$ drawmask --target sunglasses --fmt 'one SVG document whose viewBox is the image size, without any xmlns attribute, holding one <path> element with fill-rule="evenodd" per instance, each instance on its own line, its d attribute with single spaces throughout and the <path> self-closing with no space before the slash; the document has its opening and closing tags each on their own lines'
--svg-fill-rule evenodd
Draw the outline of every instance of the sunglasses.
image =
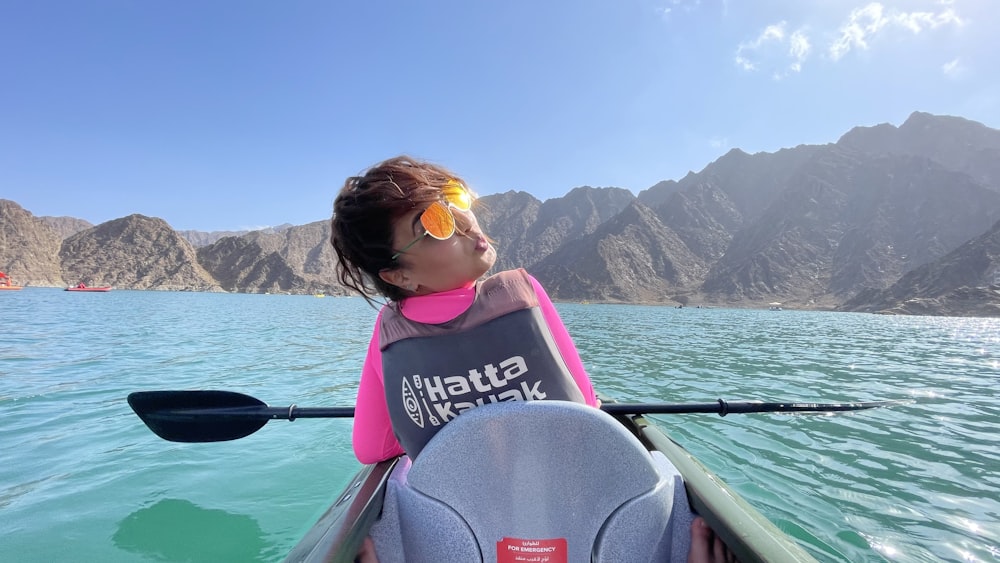
<svg viewBox="0 0 1000 563">
<path fill-rule="evenodd" d="M 391 256 L 390 260 L 395 261 L 398 257 L 426 236 L 439 240 L 447 240 L 456 233 L 456 224 L 454 215 L 451 209 L 453 207 L 462 211 L 469 211 L 475 196 L 462 184 L 456 180 L 448 180 L 442 188 L 441 200 L 431 203 L 429 207 L 421 213 L 419 220 L 424 230 L 422 234 Z"/>
</svg>

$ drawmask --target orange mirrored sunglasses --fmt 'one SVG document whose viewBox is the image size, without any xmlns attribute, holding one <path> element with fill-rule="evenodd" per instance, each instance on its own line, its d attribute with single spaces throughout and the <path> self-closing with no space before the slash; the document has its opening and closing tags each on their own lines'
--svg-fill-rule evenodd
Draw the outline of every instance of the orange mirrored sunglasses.
<svg viewBox="0 0 1000 563">
<path fill-rule="evenodd" d="M 445 240 L 453 236 L 456 231 L 456 224 L 454 215 L 450 208 L 454 207 L 462 211 L 468 211 L 475 197 L 463 184 L 455 180 L 449 180 L 442 188 L 442 200 L 431 203 L 421 214 L 419 220 L 425 232 L 391 256 L 391 260 L 395 261 L 398 257 L 426 236 L 430 236 L 438 240 Z"/>
</svg>

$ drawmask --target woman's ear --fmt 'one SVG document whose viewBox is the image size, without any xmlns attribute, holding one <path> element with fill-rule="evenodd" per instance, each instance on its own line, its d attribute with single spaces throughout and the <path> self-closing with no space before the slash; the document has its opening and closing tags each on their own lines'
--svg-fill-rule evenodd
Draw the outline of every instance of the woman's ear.
<svg viewBox="0 0 1000 563">
<path fill-rule="evenodd" d="M 380 270 L 378 275 L 384 282 L 408 291 L 413 291 L 409 286 L 413 285 L 405 271 L 401 267 L 396 269 L 386 269 Z"/>
</svg>

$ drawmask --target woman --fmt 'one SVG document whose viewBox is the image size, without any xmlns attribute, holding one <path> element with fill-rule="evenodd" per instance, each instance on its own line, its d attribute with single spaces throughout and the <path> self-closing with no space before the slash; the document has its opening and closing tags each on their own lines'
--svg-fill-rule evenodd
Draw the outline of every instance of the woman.
<svg viewBox="0 0 1000 563">
<path fill-rule="evenodd" d="M 332 243 L 338 256 L 338 279 L 374 304 L 379 295 L 387 300 L 380 310 L 361 376 L 355 415 L 353 442 L 355 452 L 361 463 L 372 463 L 407 453 L 413 458 L 442 425 L 466 410 L 487 403 L 508 400 L 557 399 L 599 405 L 577 351 L 548 296 L 536 280 L 521 269 L 482 278 L 495 262 L 497 253 L 470 210 L 475 197 L 460 178 L 440 166 L 401 156 L 376 165 L 361 176 L 349 178 L 334 203 Z"/>
<path fill-rule="evenodd" d="M 379 312 L 362 371 L 355 412 L 353 448 L 361 463 L 373 463 L 407 453 L 412 459 L 443 425 L 469 408 L 505 400 L 568 400 L 600 406 L 573 342 L 542 286 L 522 269 L 507 271 L 483 278 L 496 261 L 496 251 L 480 227 L 471 209 L 475 198 L 462 179 L 440 166 L 402 156 L 379 163 L 360 176 L 348 178 L 334 203 L 331 242 L 338 256 L 337 279 L 375 305 L 379 296 L 386 300 Z M 692 526 L 689 562 L 732 562 L 735 558 L 699 517 Z M 357 560 L 377 561 L 374 543 L 367 537 Z"/>
</svg>

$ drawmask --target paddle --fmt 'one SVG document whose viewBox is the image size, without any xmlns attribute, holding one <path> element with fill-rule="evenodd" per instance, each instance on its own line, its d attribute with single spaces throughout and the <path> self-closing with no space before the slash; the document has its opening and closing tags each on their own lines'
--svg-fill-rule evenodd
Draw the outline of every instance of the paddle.
<svg viewBox="0 0 1000 563">
<path fill-rule="evenodd" d="M 271 407 L 254 397 L 230 391 L 196 390 L 192 391 L 148 391 L 131 393 L 128 397 L 129 405 L 149 428 L 163 439 L 178 442 L 209 442 L 235 440 L 253 434 L 271 420 L 294 420 L 300 418 L 349 418 L 354 416 L 354 407 L 301 408 L 294 405 L 286 407 Z M 730 402 L 721 399 L 712 403 L 667 404 L 649 403 L 603 403 L 601 409 L 615 415 L 709 413 L 720 414 L 779 412 L 784 413 L 819 413 L 861 410 L 903 404 L 911 401 L 887 401 L 840 403 L 770 403 L 755 401 Z"/>
</svg>

